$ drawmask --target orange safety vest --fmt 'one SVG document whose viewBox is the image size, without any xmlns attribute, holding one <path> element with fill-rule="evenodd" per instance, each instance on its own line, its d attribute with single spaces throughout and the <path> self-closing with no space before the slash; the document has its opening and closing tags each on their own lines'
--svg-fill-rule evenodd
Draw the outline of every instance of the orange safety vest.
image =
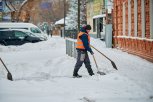
<svg viewBox="0 0 153 102">
<path fill-rule="evenodd" d="M 88 36 L 88 40 L 89 44 L 90 44 L 90 38 L 89 34 L 88 34 L 84 32 L 80 32 L 77 37 L 76 48 L 81 49 L 85 49 L 85 48 L 81 39 L 80 38 L 81 35 L 86 34 Z M 89 45 L 89 46 L 90 46 L 90 45 Z"/>
</svg>

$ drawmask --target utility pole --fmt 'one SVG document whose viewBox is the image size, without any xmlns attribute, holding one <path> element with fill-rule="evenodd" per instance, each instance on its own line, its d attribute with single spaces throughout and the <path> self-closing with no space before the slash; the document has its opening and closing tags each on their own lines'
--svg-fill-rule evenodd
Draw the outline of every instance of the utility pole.
<svg viewBox="0 0 153 102">
<path fill-rule="evenodd" d="M 65 22 L 66 18 L 65 20 L 66 14 L 66 0 L 64 0 L 64 39 L 65 37 Z"/>
<path fill-rule="evenodd" d="M 78 0 L 78 33 L 80 30 L 80 0 Z"/>
</svg>

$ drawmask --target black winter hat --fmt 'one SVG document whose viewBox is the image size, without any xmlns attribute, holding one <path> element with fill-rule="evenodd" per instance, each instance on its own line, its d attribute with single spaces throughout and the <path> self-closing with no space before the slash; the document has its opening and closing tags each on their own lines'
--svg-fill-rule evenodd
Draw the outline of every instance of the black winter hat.
<svg viewBox="0 0 153 102">
<path fill-rule="evenodd" d="M 90 25 L 86 25 L 86 30 L 91 30 L 91 26 Z"/>
</svg>

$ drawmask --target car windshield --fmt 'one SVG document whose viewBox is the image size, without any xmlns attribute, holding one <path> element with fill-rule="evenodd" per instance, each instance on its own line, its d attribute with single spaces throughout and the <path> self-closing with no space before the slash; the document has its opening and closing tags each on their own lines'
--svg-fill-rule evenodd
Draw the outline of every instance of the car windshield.
<svg viewBox="0 0 153 102">
<path fill-rule="evenodd" d="M 38 28 L 34 27 L 32 27 L 30 28 L 31 32 L 36 33 L 41 33 L 41 32 Z"/>
</svg>

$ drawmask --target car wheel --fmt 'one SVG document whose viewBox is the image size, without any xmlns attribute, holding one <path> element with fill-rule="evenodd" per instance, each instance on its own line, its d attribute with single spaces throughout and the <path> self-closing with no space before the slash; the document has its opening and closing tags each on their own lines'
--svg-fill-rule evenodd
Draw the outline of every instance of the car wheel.
<svg viewBox="0 0 153 102">
<path fill-rule="evenodd" d="M 39 42 L 35 40 L 33 41 L 31 42 L 34 43 Z"/>
<path fill-rule="evenodd" d="M 3 42 L 0 42 L 1 45 L 7 46 L 7 43 L 5 41 L 1 41 Z"/>
</svg>

